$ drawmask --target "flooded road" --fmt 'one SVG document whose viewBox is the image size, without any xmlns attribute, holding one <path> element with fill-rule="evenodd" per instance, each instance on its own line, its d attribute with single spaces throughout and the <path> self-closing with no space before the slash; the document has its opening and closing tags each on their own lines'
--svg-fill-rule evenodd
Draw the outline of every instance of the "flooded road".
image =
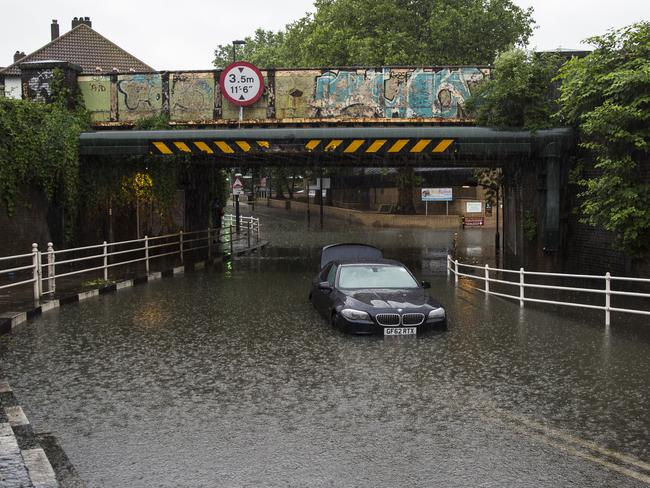
<svg viewBox="0 0 650 488">
<path fill-rule="evenodd" d="M 600 315 L 567 318 L 558 313 L 529 308 L 454 286 L 444 273 L 444 257 L 453 233 L 391 229 L 354 229 L 332 225 L 328 233 L 308 232 L 298 219 L 266 211 L 265 236 L 274 244 L 265 257 L 238 260 L 223 269 L 190 274 L 106 295 L 47 313 L 0 340 L 1 365 L 36 430 L 54 434 L 89 487 L 468 487 L 646 486 L 650 481 L 650 416 L 648 410 L 650 375 L 650 329 L 633 325 L 604 329 Z M 333 330 L 312 308 L 307 299 L 320 245 L 340 241 L 364 241 L 384 248 L 386 256 L 406 261 L 420 278 L 432 281 L 431 293 L 448 308 L 449 331 L 412 337 L 353 337 Z M 481 236 L 471 236 L 473 248 L 481 245 Z"/>
</svg>

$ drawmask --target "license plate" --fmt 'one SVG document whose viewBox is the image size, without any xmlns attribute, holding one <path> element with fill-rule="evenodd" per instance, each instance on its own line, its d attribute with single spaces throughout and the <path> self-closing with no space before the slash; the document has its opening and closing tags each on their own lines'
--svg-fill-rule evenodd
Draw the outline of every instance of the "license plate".
<svg viewBox="0 0 650 488">
<path fill-rule="evenodd" d="M 409 335 L 416 335 L 417 331 L 417 327 L 384 327 L 384 336 Z"/>
</svg>

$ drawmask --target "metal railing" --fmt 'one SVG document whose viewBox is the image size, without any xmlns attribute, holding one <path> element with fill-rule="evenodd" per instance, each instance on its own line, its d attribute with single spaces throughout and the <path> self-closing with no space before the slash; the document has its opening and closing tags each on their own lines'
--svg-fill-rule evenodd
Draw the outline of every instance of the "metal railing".
<svg viewBox="0 0 650 488">
<path fill-rule="evenodd" d="M 460 263 L 447 255 L 447 276 L 454 274 L 457 285 L 460 277 L 464 277 L 484 282 L 484 288 L 475 288 L 487 294 L 518 300 L 521 308 L 527 302 L 566 306 L 605 311 L 605 325 L 609 326 L 611 322 L 611 312 L 617 312 L 650 316 L 650 311 L 633 308 L 612 307 L 612 300 L 613 296 L 640 298 L 650 298 L 650 293 L 635 292 L 612 289 L 612 282 L 650 285 L 650 279 L 612 276 L 609 272 L 604 275 L 591 275 L 550 273 L 526 271 L 522 268 L 516 270 L 492 268 L 488 265 L 480 266 Z M 604 296 L 604 304 L 583 303 L 555 300 L 526 296 L 526 289 L 549 290 L 564 292 L 571 292 Z M 534 277 L 551 278 L 558 280 L 574 279 L 597 283 L 599 279 L 602 283 L 600 288 L 591 288 L 576 286 L 551 285 L 531 282 L 527 277 Z M 491 283 L 519 288 L 517 294 L 511 294 L 490 290 Z M 498 272 L 509 276 L 515 275 L 515 280 L 501 279 L 494 277 Z"/>
<path fill-rule="evenodd" d="M 84 274 L 93 274 L 108 282 L 110 269 L 122 266 L 144 263 L 146 274 L 150 274 L 150 265 L 153 260 L 171 256 L 178 256 L 182 264 L 188 254 L 201 250 L 207 250 L 208 259 L 211 259 L 217 241 L 224 242 L 230 255 L 234 254 L 236 242 L 245 242 L 245 247 L 250 249 L 252 245 L 260 243 L 260 228 L 259 219 L 252 217 L 241 218 L 241 233 L 236 232 L 232 216 L 225 215 L 223 229 L 209 228 L 205 230 L 172 234 L 110 243 L 105 241 L 101 244 L 67 249 L 55 250 L 52 242 L 48 243 L 46 252 L 40 251 L 36 243 L 32 244 L 32 253 L 19 255 L 0 257 L 0 290 L 6 290 L 18 287 L 32 286 L 34 300 L 56 293 L 56 280 Z"/>
</svg>

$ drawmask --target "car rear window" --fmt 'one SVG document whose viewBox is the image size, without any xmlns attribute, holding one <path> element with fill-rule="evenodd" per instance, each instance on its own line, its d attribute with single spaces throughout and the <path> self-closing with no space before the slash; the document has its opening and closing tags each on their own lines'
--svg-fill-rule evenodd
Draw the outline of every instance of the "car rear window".
<svg viewBox="0 0 650 488">
<path fill-rule="evenodd" d="M 418 284 L 405 267 L 388 265 L 350 265 L 341 267 L 339 275 L 339 288 L 417 288 Z"/>
</svg>

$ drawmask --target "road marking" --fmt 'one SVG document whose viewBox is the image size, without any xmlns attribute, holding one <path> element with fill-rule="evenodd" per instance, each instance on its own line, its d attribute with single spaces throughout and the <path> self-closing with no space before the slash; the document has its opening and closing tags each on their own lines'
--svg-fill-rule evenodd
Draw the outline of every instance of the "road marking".
<svg viewBox="0 0 650 488">
<path fill-rule="evenodd" d="M 205 142 L 199 141 L 198 142 L 194 142 L 194 144 L 197 148 L 203 152 L 210 154 L 213 154 L 214 152 Z"/>
<path fill-rule="evenodd" d="M 347 153 L 353 153 L 355 152 L 364 144 L 365 140 L 354 140 L 345 148 L 344 152 Z"/>
<path fill-rule="evenodd" d="M 163 154 L 173 154 L 173 153 L 164 142 L 153 142 L 154 146 Z"/>
<path fill-rule="evenodd" d="M 577 457 L 587 460 L 611 470 L 643 482 L 650 485 L 650 476 L 644 472 L 650 472 L 650 464 L 645 461 L 631 455 L 612 450 L 555 428 L 550 427 L 521 415 L 511 413 L 496 406 L 492 406 L 493 413 L 483 415 L 492 420 L 498 420 L 521 434 L 538 439 L 550 446 Z"/>
<path fill-rule="evenodd" d="M 368 153 L 375 153 L 378 151 L 386 144 L 387 140 L 376 140 L 370 145 L 366 151 Z"/>
<path fill-rule="evenodd" d="M 321 142 L 321 140 L 310 140 L 306 145 L 305 147 L 310 151 L 315 149 Z"/>
<path fill-rule="evenodd" d="M 431 142 L 431 140 L 429 139 L 423 139 L 418 142 L 410 151 L 412 153 L 419 153 L 425 149 Z"/>
<path fill-rule="evenodd" d="M 388 149 L 388 153 L 396 153 L 400 151 L 408 144 L 409 140 L 410 139 L 402 139 L 397 141 Z"/>
<path fill-rule="evenodd" d="M 192 152 L 190 148 L 183 142 L 174 142 L 174 144 L 177 148 L 183 152 L 191 153 Z"/>
<path fill-rule="evenodd" d="M 455 141 L 451 139 L 444 139 L 434 148 L 432 152 L 437 153 L 441 153 L 448 149 L 448 147 Z"/>
<path fill-rule="evenodd" d="M 235 152 L 226 142 L 222 141 L 215 141 L 215 143 L 223 153 L 231 154 Z"/>
<path fill-rule="evenodd" d="M 337 149 L 339 145 L 343 144 L 343 140 L 332 140 L 325 148 L 324 150 L 327 151 L 333 151 Z"/>
</svg>

